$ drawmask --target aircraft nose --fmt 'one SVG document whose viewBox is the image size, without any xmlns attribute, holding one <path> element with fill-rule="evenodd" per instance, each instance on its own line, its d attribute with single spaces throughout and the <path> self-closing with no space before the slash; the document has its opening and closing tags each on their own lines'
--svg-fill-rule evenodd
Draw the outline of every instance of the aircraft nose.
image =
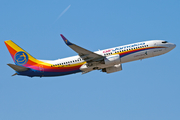
<svg viewBox="0 0 180 120">
<path fill-rule="evenodd" d="M 177 47 L 176 46 L 176 44 L 173 44 L 173 48 Z"/>
<path fill-rule="evenodd" d="M 170 43 L 169 44 L 169 50 L 171 50 L 175 48 L 176 46 L 176 44 Z"/>
<path fill-rule="evenodd" d="M 176 44 L 171 44 L 171 48 L 174 49 L 176 46 Z"/>
</svg>

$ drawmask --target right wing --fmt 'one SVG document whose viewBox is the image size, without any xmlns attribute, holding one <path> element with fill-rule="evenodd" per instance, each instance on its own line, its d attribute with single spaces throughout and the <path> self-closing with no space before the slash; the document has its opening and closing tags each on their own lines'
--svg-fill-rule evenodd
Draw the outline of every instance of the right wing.
<svg viewBox="0 0 180 120">
<path fill-rule="evenodd" d="M 77 45 L 72 43 L 65 38 L 62 34 L 60 34 L 62 38 L 66 44 L 67 45 L 76 52 L 77 52 L 80 57 L 87 62 L 96 62 L 104 59 L 104 56 L 97 54 L 81 47 Z"/>
</svg>

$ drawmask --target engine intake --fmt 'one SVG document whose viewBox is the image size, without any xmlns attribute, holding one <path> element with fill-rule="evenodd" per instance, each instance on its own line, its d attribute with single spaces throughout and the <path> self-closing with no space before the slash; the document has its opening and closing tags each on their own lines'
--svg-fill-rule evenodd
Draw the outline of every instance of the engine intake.
<svg viewBox="0 0 180 120">
<path fill-rule="evenodd" d="M 116 65 L 106 68 L 104 68 L 103 67 L 102 72 L 111 73 L 119 71 L 123 70 L 122 69 L 122 65 L 120 64 Z"/>
<path fill-rule="evenodd" d="M 111 55 L 104 58 L 104 63 L 107 65 L 115 65 L 120 64 L 121 60 L 120 59 L 120 55 L 119 54 L 117 55 Z"/>
</svg>

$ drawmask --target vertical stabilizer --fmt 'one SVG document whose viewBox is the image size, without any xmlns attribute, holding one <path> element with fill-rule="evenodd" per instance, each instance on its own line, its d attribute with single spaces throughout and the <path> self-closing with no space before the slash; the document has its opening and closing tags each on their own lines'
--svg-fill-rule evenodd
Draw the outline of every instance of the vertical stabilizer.
<svg viewBox="0 0 180 120">
<path fill-rule="evenodd" d="M 36 64 L 38 60 L 33 57 L 28 53 L 17 45 L 11 40 L 6 40 L 8 41 L 4 41 L 7 48 L 8 49 L 11 56 L 16 65 L 27 67 L 31 65 Z"/>
</svg>

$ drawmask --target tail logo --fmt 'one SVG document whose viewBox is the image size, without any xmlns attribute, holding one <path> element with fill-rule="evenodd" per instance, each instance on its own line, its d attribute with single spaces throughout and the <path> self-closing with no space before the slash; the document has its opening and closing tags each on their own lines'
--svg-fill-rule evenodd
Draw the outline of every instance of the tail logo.
<svg viewBox="0 0 180 120">
<path fill-rule="evenodd" d="M 17 52 L 14 57 L 15 63 L 18 65 L 22 65 L 26 64 L 28 60 L 28 56 L 25 52 L 21 51 L 19 52 Z"/>
</svg>

